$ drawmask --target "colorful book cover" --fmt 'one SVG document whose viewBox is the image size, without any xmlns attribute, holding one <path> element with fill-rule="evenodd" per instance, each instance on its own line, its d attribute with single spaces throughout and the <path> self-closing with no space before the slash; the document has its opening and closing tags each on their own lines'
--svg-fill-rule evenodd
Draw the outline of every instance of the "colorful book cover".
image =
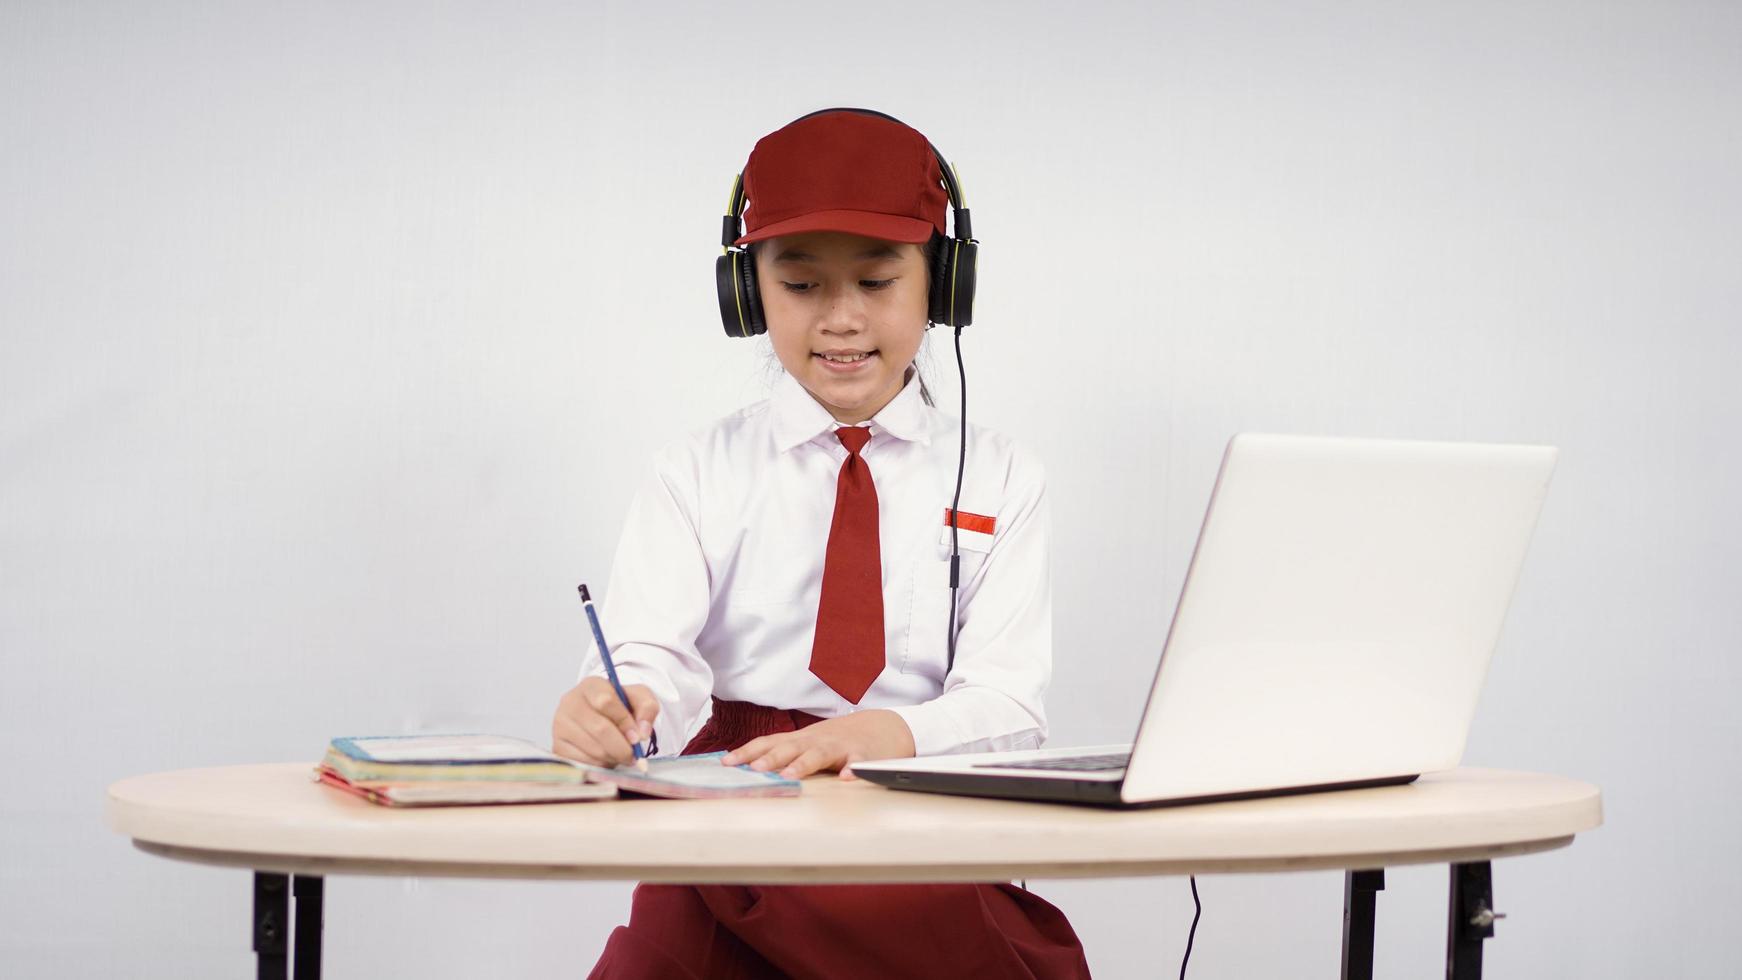
<svg viewBox="0 0 1742 980">
<path fill-rule="evenodd" d="M 322 763 L 352 781 L 414 781 L 427 780 L 494 781 L 499 780 L 580 783 L 586 776 L 577 763 L 562 758 L 526 740 L 506 736 L 482 734 L 433 735 L 345 737 L 333 739 Z"/>
<path fill-rule="evenodd" d="M 801 793 L 801 782 L 744 766 L 721 765 L 722 752 L 650 759 L 646 774 L 631 766 L 609 768 L 586 765 L 556 755 L 524 739 L 481 734 L 348 737 L 333 739 L 315 774 L 319 781 L 384 805 L 449 804 L 471 802 L 520 802 L 586 799 L 623 793 L 677 799 L 795 796 Z"/>
<path fill-rule="evenodd" d="M 377 804 L 397 807 L 559 802 L 572 802 L 615 797 L 617 792 L 615 785 L 588 782 L 575 784 L 499 781 L 466 782 L 449 780 L 404 783 L 386 782 L 352 782 L 328 767 L 320 766 L 314 772 L 318 781 Z"/>
</svg>

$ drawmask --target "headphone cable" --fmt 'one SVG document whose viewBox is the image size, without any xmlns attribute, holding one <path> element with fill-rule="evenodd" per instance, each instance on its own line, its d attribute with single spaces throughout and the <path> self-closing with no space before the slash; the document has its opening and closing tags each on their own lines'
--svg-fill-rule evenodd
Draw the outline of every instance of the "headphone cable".
<svg viewBox="0 0 1742 980">
<path fill-rule="evenodd" d="M 965 367 L 962 360 L 961 341 L 962 326 L 956 325 L 954 329 L 954 347 L 960 382 L 960 432 L 957 476 L 950 514 L 951 536 L 951 552 L 949 582 L 951 593 L 951 604 L 947 638 L 947 657 L 945 683 L 953 666 L 956 645 L 957 603 L 959 580 L 959 548 L 958 543 L 959 505 L 965 467 L 965 457 L 967 433 Z"/>
<path fill-rule="evenodd" d="M 1180 980 L 1184 980 L 1195 937 L 1195 933 L 1201 913 L 1201 907 L 1194 874 L 1190 879 L 1191 892 L 1194 903 L 1194 915 L 1188 935 L 1188 939 L 1182 959 L 1179 976 Z"/>
</svg>

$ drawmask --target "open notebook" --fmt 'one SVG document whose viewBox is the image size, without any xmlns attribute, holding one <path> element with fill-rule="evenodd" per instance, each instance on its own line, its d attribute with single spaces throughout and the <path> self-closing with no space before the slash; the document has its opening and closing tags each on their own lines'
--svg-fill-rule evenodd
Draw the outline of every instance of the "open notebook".
<svg viewBox="0 0 1742 980">
<path fill-rule="evenodd" d="M 723 752 L 648 759 L 649 772 L 644 775 L 632 767 L 605 768 L 586 766 L 589 780 L 615 784 L 620 791 L 660 797 L 694 799 L 734 797 L 796 796 L 800 794 L 801 782 L 782 777 L 775 773 L 753 770 L 745 766 L 725 766 L 720 763 Z"/>
<path fill-rule="evenodd" d="M 646 775 L 632 767 L 602 768 L 566 760 L 524 739 L 488 734 L 347 737 L 334 739 L 314 773 L 316 780 L 384 805 L 407 806 L 534 802 L 565 802 L 612 797 L 619 792 L 653 797 L 695 799 L 799 795 L 800 782 L 743 767 L 722 766 L 719 753 L 651 759 Z"/>
</svg>

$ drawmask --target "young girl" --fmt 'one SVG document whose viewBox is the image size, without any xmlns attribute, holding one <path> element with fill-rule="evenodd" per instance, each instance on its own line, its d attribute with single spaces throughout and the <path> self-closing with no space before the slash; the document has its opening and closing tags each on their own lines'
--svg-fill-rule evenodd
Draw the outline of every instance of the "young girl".
<svg viewBox="0 0 1742 980">
<path fill-rule="evenodd" d="M 921 754 L 1037 747 L 1046 735 L 1042 700 L 1051 665 L 1050 529 L 1042 466 L 998 432 L 971 425 L 963 461 L 959 422 L 935 410 L 913 363 L 929 320 L 947 297 L 933 294 L 957 245 L 945 239 L 948 186 L 934 149 L 920 133 L 878 112 L 839 109 L 810 114 L 759 140 L 741 177 L 745 254 L 722 258 L 722 311 L 729 333 L 748 336 L 765 329 L 784 372 L 770 397 L 662 450 L 630 506 L 601 611 L 632 712 L 617 700 L 595 649 L 552 721 L 553 750 L 584 762 L 614 766 L 632 760 L 631 742 L 651 739 L 659 753 L 728 751 L 723 761 L 800 778 L 824 770 L 849 778 L 854 761 Z M 636 888 L 629 925 L 614 930 L 593 977 L 1087 977 L 1081 945 L 1061 911 L 1013 885 L 641 886 Z M 958 516 L 959 598 L 952 610 L 950 516 L 960 462 L 964 463 Z M 686 742 L 684 737 L 706 708 L 709 720 Z"/>
</svg>

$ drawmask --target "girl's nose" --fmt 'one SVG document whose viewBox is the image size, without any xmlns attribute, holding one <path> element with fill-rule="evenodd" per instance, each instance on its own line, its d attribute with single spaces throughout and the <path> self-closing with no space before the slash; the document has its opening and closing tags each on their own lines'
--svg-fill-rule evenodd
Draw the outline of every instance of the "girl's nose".
<svg viewBox="0 0 1742 980">
<path fill-rule="evenodd" d="M 864 327 L 866 320 L 866 307 L 864 298 L 855 290 L 836 291 L 830 298 L 824 316 L 823 327 L 826 332 L 856 332 Z"/>
</svg>

